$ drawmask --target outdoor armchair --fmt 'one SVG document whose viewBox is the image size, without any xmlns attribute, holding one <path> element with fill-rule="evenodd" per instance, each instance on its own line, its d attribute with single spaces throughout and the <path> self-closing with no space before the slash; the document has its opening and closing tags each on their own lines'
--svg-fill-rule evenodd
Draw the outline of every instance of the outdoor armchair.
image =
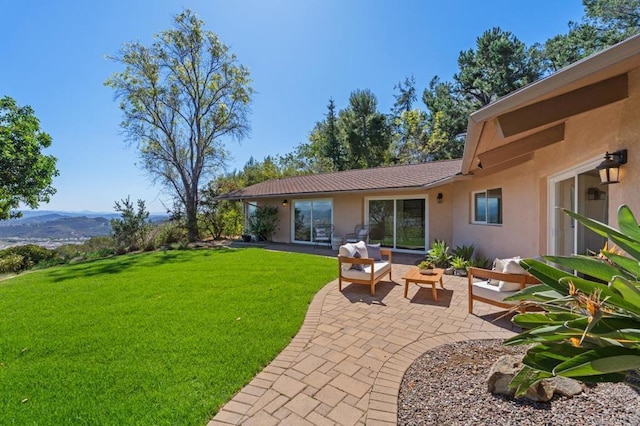
<svg viewBox="0 0 640 426">
<path fill-rule="evenodd" d="M 355 226 L 354 233 L 347 233 L 345 236 L 345 243 L 355 243 L 359 241 L 363 241 L 368 244 L 369 240 L 369 229 L 370 229 L 368 224 L 360 224 Z"/>
<path fill-rule="evenodd" d="M 316 248 L 320 243 L 325 243 L 331 246 L 331 238 L 333 234 L 334 226 L 330 224 L 322 224 L 314 226 L 313 231 L 313 240 Z"/>
</svg>

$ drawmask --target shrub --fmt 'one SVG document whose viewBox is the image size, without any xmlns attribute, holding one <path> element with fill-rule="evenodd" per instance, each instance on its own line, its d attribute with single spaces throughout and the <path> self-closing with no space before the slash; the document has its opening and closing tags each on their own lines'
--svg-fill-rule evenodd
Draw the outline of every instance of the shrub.
<svg viewBox="0 0 640 426">
<path fill-rule="evenodd" d="M 121 218 L 111 220 L 111 226 L 117 249 L 116 253 L 139 250 L 145 246 L 146 238 L 149 231 L 149 225 L 147 221 L 149 213 L 146 209 L 145 204 L 143 200 L 137 200 L 137 212 L 135 209 L 129 197 L 115 203 L 114 209 L 121 213 Z"/>
<path fill-rule="evenodd" d="M 257 208 L 253 214 L 249 217 L 249 226 L 250 232 L 265 241 L 271 241 L 272 236 L 276 229 L 279 220 L 277 216 L 278 212 L 278 208 L 274 206 L 263 206 Z"/>
<path fill-rule="evenodd" d="M 7 255 L 0 258 L 0 273 L 17 273 L 21 271 L 23 266 L 24 257 L 18 254 L 13 253 Z"/>
<path fill-rule="evenodd" d="M 470 261 L 472 258 L 475 250 L 475 246 L 472 244 L 468 246 L 465 245 L 459 246 L 451 250 L 451 255 L 452 253 L 453 258 L 459 257 L 466 261 Z"/>
<path fill-rule="evenodd" d="M 565 210 L 566 214 L 596 233 L 607 238 L 625 252 L 604 248 L 597 257 L 579 256 L 544 256 L 545 260 L 565 269 L 559 269 L 547 263 L 531 259 L 521 260 L 521 265 L 543 283 L 529 287 L 506 300 L 521 300 L 520 307 L 537 307 L 545 311 L 518 314 L 514 317 L 513 322 L 527 331 L 505 341 L 507 345 L 534 344 L 523 360 L 525 366 L 509 385 L 516 389 L 516 395 L 523 395 L 528 387 L 543 379 L 555 376 L 570 377 L 587 382 L 609 382 L 625 380 L 627 374 L 640 367 L 640 249 L 640 228 L 630 209 L 623 205 L 618 209 L 618 222 L 620 230 Z M 567 272 L 576 271 L 577 275 Z"/>
<path fill-rule="evenodd" d="M 490 260 L 485 257 L 481 256 L 476 256 L 476 257 L 469 260 L 469 266 L 485 269 L 488 269 L 490 266 Z"/>
<path fill-rule="evenodd" d="M 91 253 L 93 252 L 110 250 L 112 255 L 115 248 L 115 239 L 111 236 L 96 236 L 98 237 L 93 237 L 86 241 L 81 245 L 79 250 L 86 253 Z"/>
<path fill-rule="evenodd" d="M 0 251 L 0 259 L 15 254 L 22 257 L 22 262 L 20 270 L 25 270 L 30 268 L 39 263 L 49 261 L 57 255 L 54 251 L 32 244 L 28 244 L 26 245 L 16 246 Z"/>
<path fill-rule="evenodd" d="M 173 221 L 160 224 L 157 232 L 155 241 L 158 247 L 168 246 L 172 244 L 181 242 L 187 240 L 187 235 L 186 228 L 180 223 Z"/>
</svg>

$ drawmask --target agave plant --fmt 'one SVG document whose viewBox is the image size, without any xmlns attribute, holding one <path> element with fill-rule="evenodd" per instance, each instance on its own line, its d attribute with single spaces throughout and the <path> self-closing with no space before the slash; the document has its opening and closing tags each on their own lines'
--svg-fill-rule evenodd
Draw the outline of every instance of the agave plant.
<svg viewBox="0 0 640 426">
<path fill-rule="evenodd" d="M 555 376 L 564 376 L 587 382 L 609 382 L 624 381 L 629 373 L 640 368 L 640 240 L 640 227 L 628 206 L 624 205 L 618 209 L 618 220 L 619 230 L 602 223 L 565 210 L 567 214 L 592 231 L 607 238 L 625 252 L 605 247 L 598 256 L 543 256 L 546 261 L 578 273 L 572 274 L 544 262 L 528 259 L 519 262 L 523 267 L 540 280 L 542 284 L 531 286 L 507 299 L 520 302 L 520 307 L 540 307 L 542 311 L 517 314 L 512 321 L 526 331 L 505 341 L 505 345 L 534 344 L 528 351 L 523 360 L 525 366 L 509 385 L 516 390 L 516 396 L 524 395 L 528 387 L 543 379 Z"/>
<path fill-rule="evenodd" d="M 452 257 L 449 253 L 449 247 L 444 240 L 435 240 L 432 244 L 430 249 L 427 251 L 426 260 L 434 263 L 437 267 L 442 268 L 447 268 Z"/>
<path fill-rule="evenodd" d="M 473 244 L 466 246 L 468 245 L 457 246 L 453 249 L 451 251 L 453 258 L 460 257 L 464 260 L 469 261 L 472 259 L 475 250 L 475 246 Z"/>
</svg>

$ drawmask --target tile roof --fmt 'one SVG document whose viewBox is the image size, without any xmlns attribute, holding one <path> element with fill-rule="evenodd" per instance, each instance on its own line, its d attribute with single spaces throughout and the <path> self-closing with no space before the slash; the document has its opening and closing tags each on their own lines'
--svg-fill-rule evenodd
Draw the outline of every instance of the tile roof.
<svg viewBox="0 0 640 426">
<path fill-rule="evenodd" d="M 433 184 L 454 176 L 460 172 L 462 160 L 456 159 L 416 164 L 353 170 L 322 174 L 297 176 L 270 180 L 236 191 L 217 197 L 223 199 L 260 198 L 272 196 L 294 195 L 379 190 L 418 188 Z"/>
</svg>

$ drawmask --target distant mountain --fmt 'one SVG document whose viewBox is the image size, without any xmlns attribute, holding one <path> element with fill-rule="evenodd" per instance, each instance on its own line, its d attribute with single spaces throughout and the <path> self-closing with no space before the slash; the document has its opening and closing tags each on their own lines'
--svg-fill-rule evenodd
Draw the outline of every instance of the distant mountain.
<svg viewBox="0 0 640 426">
<path fill-rule="evenodd" d="M 111 232 L 111 226 L 108 218 L 98 217 L 58 217 L 55 214 L 38 216 L 42 218 L 50 219 L 41 221 L 34 217 L 13 221 L 12 225 L 0 226 L 0 238 L 35 239 L 81 239 L 104 235 L 109 235 Z"/>
<path fill-rule="evenodd" d="M 80 240 L 96 236 L 107 235 L 111 233 L 110 219 L 121 218 L 120 213 L 76 212 L 54 211 L 39 210 L 35 211 L 23 211 L 23 217 L 18 219 L 0 220 L 0 239 L 17 239 L 21 240 L 36 239 L 50 240 L 69 239 Z M 168 219 L 168 214 L 151 214 L 149 219 L 153 222 L 158 222 Z"/>
</svg>

